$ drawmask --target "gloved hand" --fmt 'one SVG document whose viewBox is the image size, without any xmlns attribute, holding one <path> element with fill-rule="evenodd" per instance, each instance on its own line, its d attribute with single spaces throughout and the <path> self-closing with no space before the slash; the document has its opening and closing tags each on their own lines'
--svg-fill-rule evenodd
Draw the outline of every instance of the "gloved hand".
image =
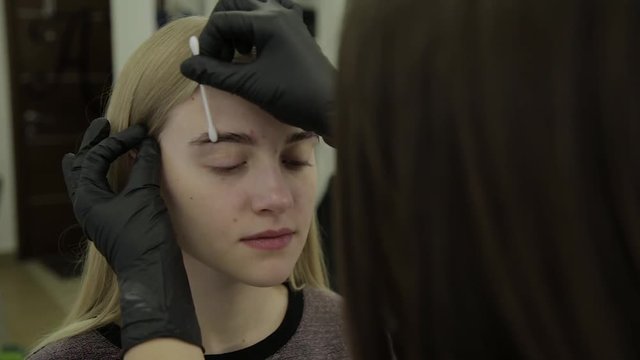
<svg viewBox="0 0 640 360">
<path fill-rule="evenodd" d="M 328 121 L 334 102 L 334 79 L 336 72 L 311 35 L 302 20 L 302 10 L 290 0 L 220 0 L 199 38 L 201 55 L 186 60 L 181 67 L 182 73 L 192 80 L 236 94 L 261 107 L 279 120 L 291 125 L 312 131 L 326 138 L 330 135 Z M 257 50 L 257 59 L 247 64 L 231 64 L 235 49 L 242 53 L 250 52 L 254 45 Z"/>
<path fill-rule="evenodd" d="M 121 295 L 120 302 L 122 317 L 122 343 L 124 351 L 147 340 L 162 337 L 177 338 L 201 347 L 201 337 L 181 252 L 175 240 L 171 222 L 159 190 L 160 151 L 157 142 L 148 136 L 145 126 L 136 125 L 109 137 L 110 125 L 105 118 L 93 120 L 85 134 L 78 155 L 68 154 L 61 160 L 65 180 L 76 218 L 86 234 L 105 257 L 117 276 Z M 114 193 L 107 182 L 106 175 L 112 161 L 138 145 L 140 148 L 127 185 L 119 194 Z"/>
</svg>

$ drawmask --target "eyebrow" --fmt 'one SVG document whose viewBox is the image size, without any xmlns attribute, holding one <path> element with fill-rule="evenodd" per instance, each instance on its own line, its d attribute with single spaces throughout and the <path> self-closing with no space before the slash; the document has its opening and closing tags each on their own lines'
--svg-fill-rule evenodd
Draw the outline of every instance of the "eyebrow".
<svg viewBox="0 0 640 360">
<path fill-rule="evenodd" d="M 255 145 L 256 141 L 254 138 L 247 134 L 243 133 L 228 133 L 218 133 L 218 139 L 216 143 L 221 143 L 225 142 L 249 145 Z M 209 136 L 207 132 L 203 132 L 198 136 L 190 141 L 189 144 L 196 145 L 202 145 L 207 143 L 211 143 Z"/>
<path fill-rule="evenodd" d="M 290 135 L 289 136 L 285 142 L 287 145 L 305 140 L 311 138 L 318 137 L 316 136 L 318 135 L 313 132 L 309 131 L 303 131 L 295 133 L 294 133 Z"/>
<path fill-rule="evenodd" d="M 244 133 L 235 133 L 228 132 L 224 133 L 219 133 L 217 143 L 223 143 L 223 142 L 247 145 L 255 145 L 256 142 L 255 138 L 248 134 Z M 294 133 L 288 136 L 285 142 L 288 145 L 311 138 L 318 136 L 314 132 L 306 131 L 302 131 L 300 132 Z M 190 141 L 189 144 L 194 145 L 202 145 L 207 143 L 211 143 L 207 132 L 203 132 L 198 136 Z"/>
</svg>

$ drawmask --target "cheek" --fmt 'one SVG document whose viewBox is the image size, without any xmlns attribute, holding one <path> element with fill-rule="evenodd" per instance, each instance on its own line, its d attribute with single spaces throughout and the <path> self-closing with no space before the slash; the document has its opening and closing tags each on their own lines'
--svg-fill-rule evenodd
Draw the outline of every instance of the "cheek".
<svg viewBox="0 0 640 360">
<path fill-rule="evenodd" d="M 310 216 L 315 209 L 315 200 L 317 189 L 317 175 L 315 169 L 313 168 L 305 171 L 298 176 L 295 177 L 294 180 L 290 181 L 291 190 L 297 205 L 301 211 L 305 213 L 305 216 Z"/>
<path fill-rule="evenodd" d="M 163 178 L 162 190 L 174 227 L 182 244 L 209 239 L 222 239 L 237 236 L 234 226 L 228 226 L 238 221 L 237 210 L 242 194 L 234 187 L 215 183 L 212 174 L 208 174 L 206 169 L 181 161 L 173 161 L 174 159 L 163 160 Z"/>
</svg>

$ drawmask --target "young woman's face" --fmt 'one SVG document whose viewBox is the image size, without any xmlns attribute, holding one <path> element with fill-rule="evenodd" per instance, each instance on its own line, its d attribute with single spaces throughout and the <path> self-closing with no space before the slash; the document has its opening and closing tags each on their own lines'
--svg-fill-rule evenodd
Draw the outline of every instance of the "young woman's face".
<svg viewBox="0 0 640 360">
<path fill-rule="evenodd" d="M 199 89 L 188 100 L 173 109 L 159 138 L 162 154 L 163 178 L 163 192 L 179 242 L 184 252 L 226 277 L 255 286 L 272 286 L 283 282 L 291 273 L 305 244 L 313 216 L 316 178 L 314 149 L 319 140 L 314 134 L 283 124 L 256 106 L 233 94 L 207 87 L 207 95 L 214 123 L 219 135 L 219 141 L 213 144 L 208 140 L 206 120 Z"/>
</svg>

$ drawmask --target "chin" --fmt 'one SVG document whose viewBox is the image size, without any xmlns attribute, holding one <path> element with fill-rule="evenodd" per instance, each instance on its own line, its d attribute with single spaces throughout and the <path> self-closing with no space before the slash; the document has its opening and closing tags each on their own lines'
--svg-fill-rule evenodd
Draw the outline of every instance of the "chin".
<svg viewBox="0 0 640 360">
<path fill-rule="evenodd" d="M 257 287 L 271 287 L 279 285 L 287 281 L 293 272 L 293 267 L 289 266 L 277 266 L 266 269 L 261 267 L 259 268 L 255 268 L 237 275 L 238 280 L 249 285 Z"/>
</svg>

